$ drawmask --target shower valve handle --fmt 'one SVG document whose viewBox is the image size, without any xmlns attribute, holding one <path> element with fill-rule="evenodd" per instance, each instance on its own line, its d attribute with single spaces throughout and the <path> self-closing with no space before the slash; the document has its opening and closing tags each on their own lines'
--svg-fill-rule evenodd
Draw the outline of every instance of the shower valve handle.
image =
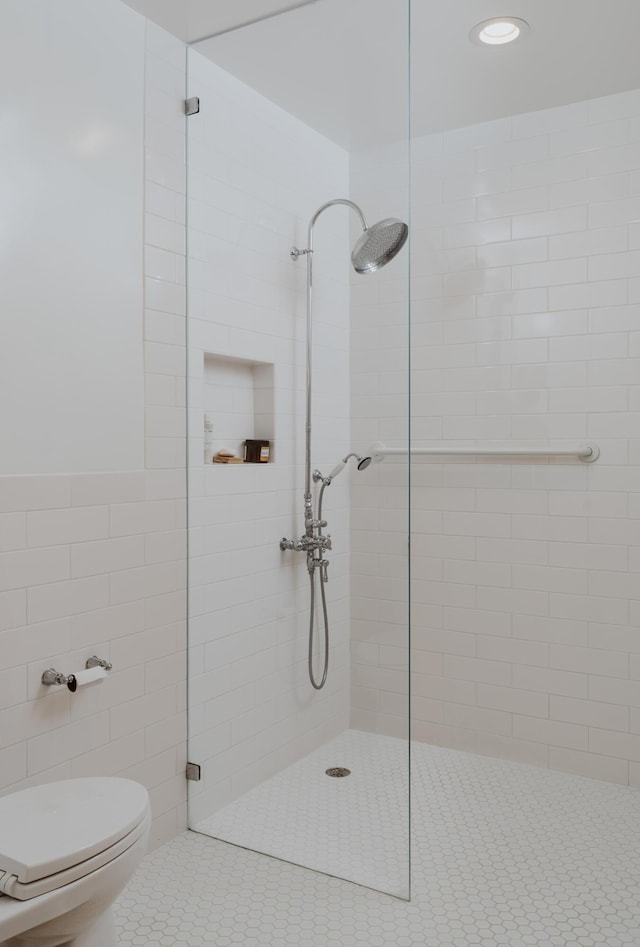
<svg viewBox="0 0 640 947">
<path fill-rule="evenodd" d="M 307 547 L 305 542 L 302 540 L 289 540 L 283 537 L 280 542 L 280 547 L 281 551 L 289 550 L 300 551 L 305 551 Z"/>
</svg>

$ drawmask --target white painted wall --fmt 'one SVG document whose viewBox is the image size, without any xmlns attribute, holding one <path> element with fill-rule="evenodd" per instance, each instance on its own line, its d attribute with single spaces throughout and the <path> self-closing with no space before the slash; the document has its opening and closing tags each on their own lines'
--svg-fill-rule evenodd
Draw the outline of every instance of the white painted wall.
<svg viewBox="0 0 640 947">
<path fill-rule="evenodd" d="M 66 0 L 55 13 L 47 0 L 8 0 L 3 4 L 0 37 L 0 85 L 7 93 L 0 115 L 0 307 L 4 324 L 0 349 L 0 394 L 3 450 L 0 454 L 0 475 L 139 469 L 143 465 L 142 234 L 143 168 L 144 20 L 121 4 L 96 0 Z"/>
<path fill-rule="evenodd" d="M 348 724 L 349 691 L 348 572 L 348 480 L 342 477 L 326 494 L 324 512 L 334 539 L 328 589 L 332 640 L 329 679 L 323 692 L 314 692 L 307 678 L 308 578 L 303 555 L 279 550 L 281 536 L 296 538 L 303 533 L 305 386 L 305 262 L 293 263 L 288 255 L 291 244 L 304 245 L 308 220 L 319 205 L 348 191 L 348 155 L 198 54 L 191 53 L 188 93 L 200 96 L 201 112 L 188 120 L 189 186 L 189 225 L 190 590 L 190 758 L 203 765 L 203 780 L 190 786 L 193 824 L 340 731 Z M 313 463 L 328 471 L 349 449 L 348 327 L 349 315 L 348 210 L 338 207 L 319 220 L 316 232 L 314 333 Z M 203 466 L 203 413 L 211 413 L 216 447 L 225 423 L 225 405 L 213 411 L 203 370 L 204 353 L 273 365 L 274 418 L 272 462 L 267 465 Z"/>
<path fill-rule="evenodd" d="M 631 92 L 417 139 L 412 153 L 412 433 L 416 445 L 562 446 L 595 440 L 603 452 L 598 463 L 417 461 L 412 466 L 412 603 L 413 735 L 418 739 L 640 786 L 639 440 L 640 248 L 640 92 Z M 375 489 L 353 484 L 353 638 L 368 645 L 391 640 L 404 615 L 405 590 L 375 580 L 389 551 L 388 538 L 368 525 L 397 522 L 398 493 L 389 486 L 405 475 L 401 464 L 387 463 Z M 404 406 L 400 359 L 389 358 L 383 336 L 389 321 L 382 298 L 354 301 L 352 346 L 362 354 L 352 362 L 353 426 L 356 441 L 378 433 L 390 446 L 403 444 Z M 388 729 L 396 684 L 376 647 L 359 648 L 354 667 L 354 719 L 365 729 Z M 390 165 L 376 152 L 353 157 L 352 194 L 365 198 L 376 175 Z M 361 334 L 366 309 L 379 333 Z"/>
<path fill-rule="evenodd" d="M 81 190 L 83 207 L 69 203 L 69 189 L 46 196 L 48 215 L 56 199 L 62 200 L 48 235 L 26 215 L 33 228 L 4 232 L 3 257 L 22 261 L 22 320 L 41 329 L 44 300 L 60 307 L 62 297 L 86 316 L 83 330 L 66 337 L 56 365 L 55 389 L 45 390 L 36 407 L 46 426 L 25 423 L 16 446 L 5 410 L 0 421 L 5 458 L 23 470 L 32 447 L 44 452 L 48 475 L 0 476 L 0 793 L 37 783 L 83 775 L 123 775 L 142 781 L 150 790 L 154 819 L 152 845 L 168 840 L 185 826 L 186 672 L 185 518 L 184 171 L 184 46 L 114 0 L 87 3 L 63 0 L 54 5 L 34 3 L 4 5 L 0 17 L 16 68 L 33 67 L 23 86 L 13 74 L 8 87 L 20 94 L 38 77 L 38 97 L 56 93 L 46 116 L 39 114 L 39 150 L 13 154 L 25 175 L 21 197 L 55 178 Z M 25 333 L 14 310 L 4 310 L 3 325 L 17 370 L 39 383 L 50 376 L 50 356 L 60 338 L 46 343 L 41 330 L 23 355 L 13 343 Z M 93 653 L 113 661 L 113 670 L 104 682 L 73 694 L 39 684 L 43 669 L 53 666 L 65 673 L 80 669 Z M 99 445 L 85 438 L 86 430 L 69 423 L 73 404 L 93 395 L 130 413 L 117 433 L 98 425 Z M 114 153 L 78 159 L 77 143 L 85 141 L 96 115 L 107 114 Z M 90 256 L 91 269 L 76 276 L 61 266 Z M 80 228 L 78 218 L 94 218 L 106 224 L 101 245 L 91 224 Z M 63 263 L 50 282 L 37 284 L 52 260 Z M 13 390 L 3 406 L 23 410 Z M 147 424 L 140 425 L 142 383 Z M 26 115 L 37 114 L 37 107 L 25 97 Z M 92 90 L 97 101 L 77 107 Z M 145 199 L 140 181 L 145 157 Z M 143 311 L 143 249 L 146 275 Z M 49 441 L 61 437 L 59 452 Z"/>
</svg>

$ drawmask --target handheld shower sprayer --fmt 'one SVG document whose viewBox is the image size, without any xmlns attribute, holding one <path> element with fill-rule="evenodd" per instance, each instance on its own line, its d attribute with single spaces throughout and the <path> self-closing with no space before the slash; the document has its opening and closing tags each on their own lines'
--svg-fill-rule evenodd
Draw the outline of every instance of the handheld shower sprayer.
<svg viewBox="0 0 640 947">
<path fill-rule="evenodd" d="M 351 452 L 337 464 L 325 478 L 318 470 L 314 471 L 314 481 L 317 482 L 321 479 L 327 486 L 344 470 L 350 458 L 355 458 L 357 462 L 357 470 L 364 470 L 369 466 L 372 461 L 372 457 L 364 457 Z"/>
<path fill-rule="evenodd" d="M 372 461 L 372 457 L 365 457 L 358 455 L 355 453 L 350 453 L 333 469 L 329 475 L 329 478 L 332 479 L 340 473 L 344 468 L 351 457 L 356 458 L 358 470 L 363 470 L 367 468 Z"/>
</svg>

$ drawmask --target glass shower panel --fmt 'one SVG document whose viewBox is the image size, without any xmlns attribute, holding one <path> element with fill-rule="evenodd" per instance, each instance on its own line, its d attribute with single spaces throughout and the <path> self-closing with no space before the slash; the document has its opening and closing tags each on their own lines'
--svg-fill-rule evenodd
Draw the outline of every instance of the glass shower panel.
<svg viewBox="0 0 640 947">
<path fill-rule="evenodd" d="M 409 897 L 409 719 L 408 466 L 406 457 L 382 461 L 378 445 L 408 446 L 409 250 L 390 247 L 403 226 L 374 227 L 382 219 L 408 220 L 409 4 L 367 0 L 323 0 L 195 44 L 188 52 L 188 97 L 198 97 L 200 110 L 187 119 L 189 531 L 189 759 L 200 766 L 201 779 L 190 783 L 190 827 L 198 832 L 405 898 Z M 368 235 L 356 273 L 350 255 L 365 226 Z"/>
</svg>

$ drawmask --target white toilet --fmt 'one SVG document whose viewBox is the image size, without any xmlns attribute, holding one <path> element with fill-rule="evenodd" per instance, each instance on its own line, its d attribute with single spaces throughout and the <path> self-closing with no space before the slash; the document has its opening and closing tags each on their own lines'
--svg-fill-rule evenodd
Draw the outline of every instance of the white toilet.
<svg viewBox="0 0 640 947">
<path fill-rule="evenodd" d="M 151 819 L 148 794 L 144 787 L 130 779 L 108 778 L 79 778 L 41 785 L 0 798 L 0 946 L 7 947 L 111 947 L 117 943 L 110 907 L 131 877 L 145 852 Z"/>
</svg>

